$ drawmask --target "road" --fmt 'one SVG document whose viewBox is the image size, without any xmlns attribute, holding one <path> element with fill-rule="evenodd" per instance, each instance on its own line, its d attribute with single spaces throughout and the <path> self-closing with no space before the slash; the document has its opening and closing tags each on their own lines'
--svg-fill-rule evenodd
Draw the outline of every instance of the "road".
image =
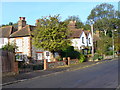
<svg viewBox="0 0 120 90">
<path fill-rule="evenodd" d="M 28 80 L 21 82 L 9 85 L 3 86 L 3 88 L 116 88 L 118 85 L 118 60 L 112 60 L 114 61 L 107 62 L 100 64 L 95 65 L 91 67 L 81 69 L 77 70 L 70 71 L 68 72 L 64 72 L 57 74 L 44 77 L 40 77 L 29 80 Z"/>
</svg>

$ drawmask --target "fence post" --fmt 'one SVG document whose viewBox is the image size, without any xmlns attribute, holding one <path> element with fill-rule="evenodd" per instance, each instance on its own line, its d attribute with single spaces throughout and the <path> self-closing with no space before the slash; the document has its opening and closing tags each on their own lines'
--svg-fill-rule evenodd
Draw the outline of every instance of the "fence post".
<svg viewBox="0 0 120 90">
<path fill-rule="evenodd" d="M 70 57 L 68 57 L 68 67 L 70 64 Z"/>
<path fill-rule="evenodd" d="M 14 70 L 13 70 L 15 74 L 19 73 L 18 70 L 18 62 L 15 62 L 14 60 Z"/>
<path fill-rule="evenodd" d="M 48 69 L 47 68 L 47 61 L 48 60 L 44 59 L 44 70 Z"/>
</svg>

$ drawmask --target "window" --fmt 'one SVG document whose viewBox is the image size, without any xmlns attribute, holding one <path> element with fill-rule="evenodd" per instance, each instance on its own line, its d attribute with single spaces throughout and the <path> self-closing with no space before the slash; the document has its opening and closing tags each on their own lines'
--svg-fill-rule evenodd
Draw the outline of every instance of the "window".
<svg viewBox="0 0 120 90">
<path fill-rule="evenodd" d="M 49 52 L 46 52 L 46 56 L 49 56 Z"/>
<path fill-rule="evenodd" d="M 91 44 L 90 39 L 89 37 L 89 44 Z"/>
<path fill-rule="evenodd" d="M 82 42 L 84 45 L 84 37 L 82 37 Z"/>
<path fill-rule="evenodd" d="M 22 53 L 17 53 L 15 56 L 16 60 L 19 61 L 23 61 L 23 57 Z"/>
<path fill-rule="evenodd" d="M 36 53 L 36 59 L 38 60 L 42 60 L 42 53 Z"/>
</svg>

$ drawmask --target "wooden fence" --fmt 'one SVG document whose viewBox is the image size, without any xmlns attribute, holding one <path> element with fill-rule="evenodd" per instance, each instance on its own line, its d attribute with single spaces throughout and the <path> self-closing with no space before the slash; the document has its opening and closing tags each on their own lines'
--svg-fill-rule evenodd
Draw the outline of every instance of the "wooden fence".
<svg viewBox="0 0 120 90">
<path fill-rule="evenodd" d="M 15 62 L 15 53 L 2 50 L 0 50 L 0 61 L 2 64 L 2 72 L 3 76 L 9 73 L 9 74 L 13 73 L 15 73 L 13 74 L 18 73 L 18 62 Z"/>
</svg>

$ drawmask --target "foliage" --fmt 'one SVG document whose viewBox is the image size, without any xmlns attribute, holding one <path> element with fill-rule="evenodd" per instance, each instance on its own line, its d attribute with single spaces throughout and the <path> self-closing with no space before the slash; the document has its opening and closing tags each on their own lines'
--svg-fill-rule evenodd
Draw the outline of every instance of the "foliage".
<svg viewBox="0 0 120 90">
<path fill-rule="evenodd" d="M 59 60 L 57 61 L 62 61 L 62 58 L 59 56 L 55 57 L 55 59 Z"/>
<path fill-rule="evenodd" d="M 44 48 L 42 49 L 50 51 L 54 54 L 54 52 L 56 52 L 65 48 L 70 44 L 70 40 L 68 39 L 67 38 L 68 34 L 69 36 L 69 31 L 67 29 L 67 24 L 65 22 L 61 22 L 59 19 L 59 15 L 55 15 L 55 16 L 44 17 L 41 19 L 39 19 L 39 23 L 37 23 L 37 28 L 34 30 L 33 35 L 33 43 L 35 47 L 40 48 Z"/>
<path fill-rule="evenodd" d="M 85 61 L 85 57 L 82 53 L 79 58 L 79 62 L 81 63 Z"/>
<path fill-rule="evenodd" d="M 95 59 L 102 60 L 103 59 L 103 55 L 99 55 L 97 52 L 96 54 L 94 54 L 93 60 L 97 60 Z"/>
<path fill-rule="evenodd" d="M 95 60 L 99 58 L 99 55 L 98 54 L 94 54 L 93 60 Z"/>
<path fill-rule="evenodd" d="M 69 21 L 76 21 L 76 25 L 75 23 L 76 28 L 84 28 L 84 24 L 83 24 L 78 16 L 72 15 L 74 16 L 70 16 L 63 22 L 67 22 L 65 23 L 69 24 Z"/>
<path fill-rule="evenodd" d="M 9 43 L 5 45 L 0 49 L 10 51 L 12 52 L 15 52 L 15 49 L 19 48 L 14 44 L 11 44 Z"/>
<path fill-rule="evenodd" d="M 61 51 L 61 56 L 64 57 L 71 57 L 69 58 L 74 59 L 79 58 L 80 54 L 78 51 L 75 51 L 73 46 L 70 46 L 65 49 Z"/>
<path fill-rule="evenodd" d="M 111 38 L 108 36 L 103 36 L 100 38 L 101 39 L 97 41 L 97 53 L 101 55 L 106 54 L 107 51 L 110 51 L 109 48 L 112 47 L 112 38 Z"/>
<path fill-rule="evenodd" d="M 103 4 L 98 5 L 94 8 L 91 10 L 91 14 L 88 16 L 88 20 L 93 19 L 95 21 L 99 20 L 103 18 L 108 18 L 106 19 L 114 18 L 118 17 L 117 12 L 119 12 L 114 10 L 114 6 L 110 4 L 105 3 L 101 3 Z"/>
<path fill-rule="evenodd" d="M 120 12 L 115 10 L 114 11 L 114 6 L 110 4 L 105 3 L 101 3 L 103 4 L 98 5 L 94 8 L 92 9 L 90 15 L 88 17 L 88 21 L 90 24 L 91 19 L 94 20 L 94 30 L 104 31 L 105 36 L 107 33 L 110 35 L 112 29 L 113 30 L 119 26 L 118 22 L 119 20 L 119 16 Z"/>
</svg>

